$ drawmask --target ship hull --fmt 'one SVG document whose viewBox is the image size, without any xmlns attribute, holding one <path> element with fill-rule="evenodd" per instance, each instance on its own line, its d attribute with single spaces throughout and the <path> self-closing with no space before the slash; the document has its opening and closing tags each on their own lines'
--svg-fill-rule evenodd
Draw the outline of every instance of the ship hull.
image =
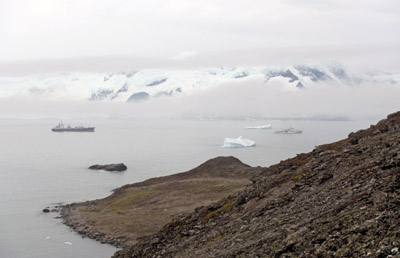
<svg viewBox="0 0 400 258">
<path fill-rule="evenodd" d="M 94 132 L 95 127 L 90 127 L 86 128 L 56 128 L 50 129 L 54 132 Z"/>
</svg>

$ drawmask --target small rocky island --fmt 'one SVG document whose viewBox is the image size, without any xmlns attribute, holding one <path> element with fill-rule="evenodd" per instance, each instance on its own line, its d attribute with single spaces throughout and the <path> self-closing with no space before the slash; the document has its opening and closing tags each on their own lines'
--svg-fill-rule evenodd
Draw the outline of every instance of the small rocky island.
<svg viewBox="0 0 400 258">
<path fill-rule="evenodd" d="M 400 112 L 396 112 L 368 129 L 352 133 L 346 139 L 317 147 L 310 153 L 301 154 L 267 168 L 252 168 L 231 157 L 213 159 L 191 171 L 161 178 L 156 178 L 119 188 L 111 196 L 104 199 L 84 203 L 67 205 L 62 212 L 65 222 L 84 235 L 100 235 L 99 240 L 125 247 L 114 254 L 114 258 L 139 257 L 400 257 Z M 230 184 L 217 183 L 227 179 Z M 232 189 L 226 190 L 231 185 Z"/>
<path fill-rule="evenodd" d="M 114 171 L 118 171 L 118 172 L 127 170 L 127 168 L 125 164 L 121 163 L 116 163 L 118 164 L 99 165 L 93 165 L 89 167 L 89 169 L 96 170 Z"/>
</svg>

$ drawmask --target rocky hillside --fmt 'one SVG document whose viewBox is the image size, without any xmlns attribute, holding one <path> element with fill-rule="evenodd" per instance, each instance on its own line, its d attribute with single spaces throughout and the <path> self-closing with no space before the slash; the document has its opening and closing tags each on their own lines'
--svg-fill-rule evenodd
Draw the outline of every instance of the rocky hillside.
<svg viewBox="0 0 400 258">
<path fill-rule="evenodd" d="M 197 208 L 191 215 L 176 218 L 165 226 L 156 234 L 140 238 L 137 244 L 117 252 L 113 257 L 282 257 L 399 257 L 400 239 L 400 112 L 396 112 L 368 129 L 349 134 L 349 138 L 330 144 L 319 146 L 310 153 L 300 155 L 265 169 L 252 179 L 253 183 L 244 190 L 228 197 L 210 206 Z"/>
<path fill-rule="evenodd" d="M 245 188 L 245 186 L 251 183 L 250 178 L 260 172 L 259 168 L 253 168 L 232 157 L 219 157 L 210 160 L 199 166 L 187 172 L 180 173 L 169 176 L 154 178 L 141 182 L 124 186 L 114 190 L 112 195 L 103 199 L 81 203 L 75 203 L 64 206 L 61 211 L 64 222 L 79 233 L 102 242 L 109 243 L 119 247 L 134 244 L 137 237 L 155 233 L 175 216 L 193 212 L 196 207 L 210 204 Z"/>
</svg>

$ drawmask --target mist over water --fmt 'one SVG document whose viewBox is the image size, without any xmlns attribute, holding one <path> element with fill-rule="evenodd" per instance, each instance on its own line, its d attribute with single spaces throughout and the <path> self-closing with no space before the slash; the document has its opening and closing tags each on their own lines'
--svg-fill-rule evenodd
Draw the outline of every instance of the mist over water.
<svg viewBox="0 0 400 258">
<path fill-rule="evenodd" d="M 271 81 L 266 84 L 261 80 L 254 80 L 243 83 L 230 83 L 207 89 L 197 91 L 187 95 L 167 96 L 152 98 L 148 101 L 139 103 L 134 103 L 103 101 L 76 101 L 64 99 L 51 99 L 41 96 L 31 96 L 2 98 L 0 102 L 0 119 L 11 119 L 15 118 L 30 119 L 80 119 L 84 120 L 97 119 L 128 119 L 205 118 L 236 119 L 259 118 L 306 117 L 317 115 L 330 117 L 339 116 L 351 119 L 368 118 L 375 119 L 400 109 L 400 104 L 396 96 L 400 96 L 400 86 L 395 84 L 369 85 L 350 86 L 331 83 L 319 83 L 301 90 L 280 81 Z"/>
</svg>

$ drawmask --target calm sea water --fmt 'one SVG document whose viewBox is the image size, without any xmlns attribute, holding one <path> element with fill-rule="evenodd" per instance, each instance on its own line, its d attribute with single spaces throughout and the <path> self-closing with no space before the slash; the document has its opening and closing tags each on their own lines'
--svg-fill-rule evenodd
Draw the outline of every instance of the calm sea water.
<svg viewBox="0 0 400 258">
<path fill-rule="evenodd" d="M 352 131 L 367 127 L 375 121 L 329 122 L 307 121 L 116 121 L 86 121 L 85 124 L 96 126 L 96 133 L 54 133 L 49 130 L 59 121 L 41 120 L 0 120 L 0 253 L 0 257 L 16 258 L 33 257 L 83 257 L 109 257 L 118 249 L 81 237 L 62 224 L 56 213 L 42 213 L 43 208 L 61 203 L 78 202 L 105 197 L 110 194 L 111 190 L 125 184 L 141 181 L 148 178 L 186 171 L 216 156 L 235 156 L 245 163 L 255 166 L 267 166 L 300 153 L 311 151 L 315 146 L 344 138 Z M 258 142 L 256 147 L 233 149 L 221 148 L 224 138 L 241 136 Z M 86 167 L 95 164 L 117 163 L 122 162 L 128 166 L 128 171 L 116 173 L 90 170 Z M 290 125 L 304 130 L 302 135 L 275 135 L 273 131 Z M 271 123 L 273 130 L 245 130 L 245 126 L 255 126 Z"/>
</svg>

